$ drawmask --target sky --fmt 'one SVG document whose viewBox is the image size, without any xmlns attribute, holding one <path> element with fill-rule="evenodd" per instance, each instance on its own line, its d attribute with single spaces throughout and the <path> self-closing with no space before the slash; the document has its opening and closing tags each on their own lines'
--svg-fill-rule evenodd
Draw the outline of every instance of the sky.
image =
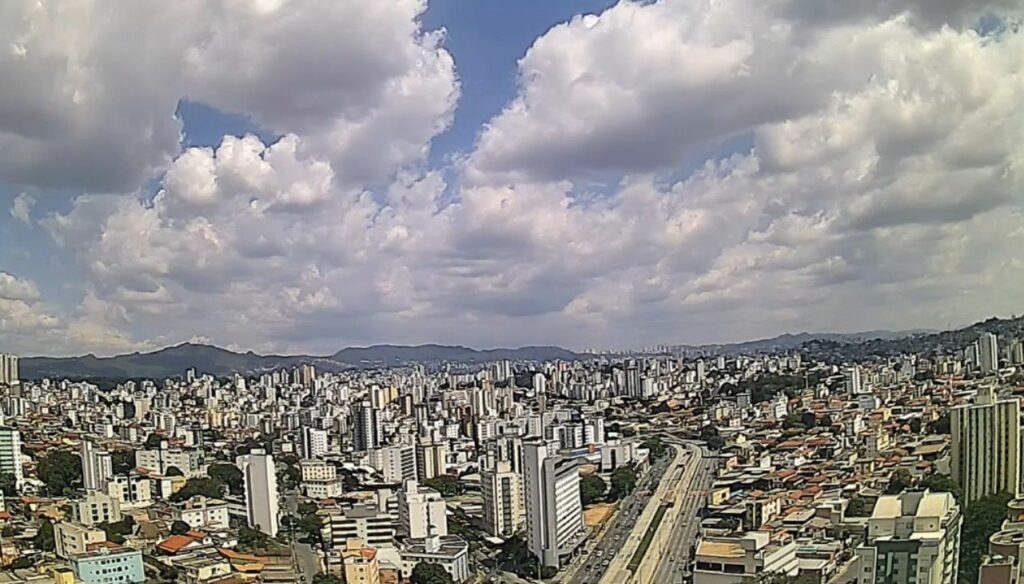
<svg viewBox="0 0 1024 584">
<path fill-rule="evenodd" d="M 645 2 L 580 0 L 206 0 L 111 2 L 100 0 L 11 0 L 0 4 L 0 353 L 28 355 L 119 354 L 193 341 L 240 350 L 329 353 L 349 345 L 431 342 L 485 347 L 555 344 L 575 349 L 737 341 L 788 332 L 939 328 L 1020 312 L 1024 278 L 1024 118 L 1018 106 L 1024 96 L 1024 0 L 654 0 Z"/>
</svg>

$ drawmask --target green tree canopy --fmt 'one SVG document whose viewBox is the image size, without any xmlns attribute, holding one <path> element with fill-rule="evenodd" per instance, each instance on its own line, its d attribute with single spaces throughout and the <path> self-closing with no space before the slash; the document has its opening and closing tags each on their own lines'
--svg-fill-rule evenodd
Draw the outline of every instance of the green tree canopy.
<svg viewBox="0 0 1024 584">
<path fill-rule="evenodd" d="M 415 565 L 411 575 L 411 584 L 455 584 L 451 575 L 438 564 L 429 564 L 424 562 L 420 562 Z"/>
<path fill-rule="evenodd" d="M 196 477 L 188 480 L 184 486 L 178 491 L 171 495 L 170 500 L 173 502 L 178 502 L 185 501 L 196 495 L 200 495 L 211 498 L 220 498 L 224 496 L 224 492 L 226 487 L 222 481 L 209 477 Z"/>
<path fill-rule="evenodd" d="M 947 492 L 953 494 L 959 503 L 962 498 L 963 490 L 951 477 L 935 473 L 936 474 L 930 474 L 924 477 L 918 485 L 924 487 L 934 492 Z"/>
<path fill-rule="evenodd" d="M 978 499 L 967 506 L 961 530 L 961 536 L 959 580 L 960 584 L 977 584 L 982 557 L 987 551 L 990 537 L 1001 528 L 1002 522 L 1006 515 L 1006 505 L 1012 498 L 1010 494 L 1004 493 Z"/>
<path fill-rule="evenodd" d="M 899 468 L 891 475 L 890 480 L 886 488 L 885 493 L 889 495 L 895 495 L 901 493 L 913 484 L 913 480 L 910 471 L 904 468 Z"/>
<path fill-rule="evenodd" d="M 244 477 L 242 472 L 236 465 L 229 463 L 217 463 L 209 465 L 207 473 L 210 477 L 227 485 L 231 494 L 236 495 L 244 495 Z"/>
<path fill-rule="evenodd" d="M 114 450 L 111 453 L 112 473 L 117 474 L 123 474 L 128 473 L 131 469 L 135 467 L 135 456 L 133 450 Z"/>
<path fill-rule="evenodd" d="M 331 574 L 323 573 L 319 573 L 314 575 L 312 579 L 312 584 L 345 584 L 343 579 L 337 576 Z"/>
<path fill-rule="evenodd" d="M 589 505 L 597 501 L 603 497 L 607 490 L 607 486 L 604 480 L 595 475 L 588 475 L 583 478 L 580 483 L 580 487 L 581 501 L 584 506 Z"/>
<path fill-rule="evenodd" d="M 179 468 L 175 466 L 169 466 L 166 470 L 165 475 L 169 477 L 185 476 Z"/>
<path fill-rule="evenodd" d="M 868 500 L 858 495 L 854 495 L 850 500 L 846 510 L 846 516 L 851 517 L 868 517 L 872 514 L 873 506 L 868 501 Z"/>
<path fill-rule="evenodd" d="M 610 482 L 609 497 L 614 500 L 621 499 L 630 493 L 636 487 L 636 473 L 631 467 L 621 467 L 612 472 Z"/>
<path fill-rule="evenodd" d="M 55 541 L 53 525 L 49 520 L 43 520 L 40 525 L 37 534 L 33 540 L 33 545 L 38 549 L 45 551 L 53 551 L 55 548 Z"/>
<path fill-rule="evenodd" d="M 82 480 L 81 460 L 78 455 L 67 451 L 54 451 L 41 457 L 37 466 L 37 476 L 46 486 L 46 492 L 52 496 L 61 496 L 68 490 L 73 489 L 81 484 Z"/>
<path fill-rule="evenodd" d="M 12 474 L 4 473 L 0 473 L 0 492 L 2 492 L 4 496 L 9 498 L 18 496 L 16 485 L 16 479 Z"/>
<path fill-rule="evenodd" d="M 650 451 L 652 458 L 660 458 L 668 452 L 668 448 L 661 439 L 659 436 L 653 436 L 646 439 L 641 443 L 641 447 Z"/>
<path fill-rule="evenodd" d="M 180 520 L 176 520 L 172 522 L 170 529 L 171 534 L 178 535 L 184 534 L 188 532 L 191 528 L 189 524 Z"/>
<path fill-rule="evenodd" d="M 463 491 L 462 485 L 454 476 L 448 475 L 440 475 L 423 481 L 423 484 L 438 491 L 442 495 L 447 497 L 460 495 Z"/>
</svg>

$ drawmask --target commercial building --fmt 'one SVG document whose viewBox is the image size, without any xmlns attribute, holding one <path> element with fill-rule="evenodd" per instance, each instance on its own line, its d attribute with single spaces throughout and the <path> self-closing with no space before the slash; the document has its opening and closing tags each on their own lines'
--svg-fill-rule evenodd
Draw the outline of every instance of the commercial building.
<svg viewBox="0 0 1024 584">
<path fill-rule="evenodd" d="M 550 453 L 548 445 L 540 439 L 532 439 L 524 442 L 524 491 L 527 544 L 528 549 L 546 565 L 558 567 L 574 552 L 583 539 L 584 531 L 579 486 L 579 476 L 576 461 Z"/>
<path fill-rule="evenodd" d="M 481 472 L 481 487 L 483 500 L 484 526 L 489 534 L 498 537 L 508 537 L 514 534 L 524 522 L 522 481 L 519 474 L 513 472 L 511 463 L 506 461 L 496 461 L 491 468 L 485 469 Z"/>
<path fill-rule="evenodd" d="M 978 341 L 978 355 L 979 367 L 982 373 L 989 374 L 997 372 L 999 368 L 998 340 L 996 335 L 991 333 L 983 333 Z"/>
<path fill-rule="evenodd" d="M 1020 495 L 1021 463 L 1020 402 L 1018 398 L 998 400 L 992 387 L 985 387 L 979 390 L 975 404 L 955 407 L 951 413 L 951 476 L 963 489 L 963 502 L 968 504 L 983 497 L 1003 492 L 1009 493 L 1016 497 Z"/>
<path fill-rule="evenodd" d="M 882 496 L 876 503 L 872 514 L 868 521 L 867 540 L 855 550 L 860 562 L 859 584 L 911 584 L 921 582 L 932 584 L 954 584 L 958 577 L 961 517 L 960 509 L 950 493 L 933 493 L 926 491 Z"/>
<path fill-rule="evenodd" d="M 372 406 L 369 401 L 364 401 L 352 406 L 352 427 L 353 447 L 355 451 L 363 452 L 380 447 L 382 440 L 382 430 L 378 410 Z"/>
<path fill-rule="evenodd" d="M 467 542 L 458 536 L 435 536 L 423 539 L 411 539 L 404 542 L 399 551 L 401 559 L 401 570 L 403 578 L 409 578 L 416 565 L 421 562 L 438 565 L 448 572 L 455 583 L 465 582 L 471 575 L 469 565 L 469 550 Z"/>
<path fill-rule="evenodd" d="M 278 495 L 276 474 L 273 457 L 260 449 L 254 449 L 247 455 L 240 456 L 236 460 L 236 465 L 241 468 L 244 476 L 245 495 L 248 525 L 272 537 L 276 536 L 279 528 L 278 519 Z"/>
<path fill-rule="evenodd" d="M 20 379 L 19 375 L 19 357 L 9 354 L 0 354 L 0 385 L 13 385 L 18 384 Z"/>
<path fill-rule="evenodd" d="M 419 485 L 416 480 L 405 481 L 402 489 L 399 493 L 399 522 L 402 534 L 410 538 L 421 539 L 433 535 L 443 536 L 448 534 L 446 511 L 446 504 L 440 493 L 431 488 Z"/>
</svg>

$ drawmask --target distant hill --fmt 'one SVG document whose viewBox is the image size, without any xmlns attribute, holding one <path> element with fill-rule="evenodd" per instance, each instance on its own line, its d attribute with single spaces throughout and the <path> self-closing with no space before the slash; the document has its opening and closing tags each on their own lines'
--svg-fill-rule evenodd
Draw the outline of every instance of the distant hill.
<svg viewBox="0 0 1024 584">
<path fill-rule="evenodd" d="M 34 357 L 23 358 L 20 363 L 22 376 L 27 379 L 54 378 L 88 379 L 105 378 L 161 378 L 181 376 L 188 367 L 193 367 L 200 373 L 224 376 L 236 373 L 256 373 L 305 364 L 311 364 L 324 371 L 340 371 L 348 369 L 421 363 L 426 364 L 449 362 L 464 364 L 481 363 L 503 359 L 544 361 L 557 359 L 574 360 L 580 358 L 576 353 L 556 347 L 526 347 L 515 349 L 498 349 L 480 350 L 459 346 L 431 345 L 411 346 L 381 345 L 343 349 L 330 356 L 296 355 L 260 355 L 253 352 L 239 353 L 210 345 L 187 343 L 151 352 L 126 354 L 110 357 L 98 357 L 91 355 L 64 358 Z"/>
<path fill-rule="evenodd" d="M 814 333 L 804 332 L 793 334 L 785 334 L 770 338 L 730 344 L 706 346 L 703 348 L 712 348 L 724 353 L 735 353 L 768 352 L 783 350 L 795 350 L 808 343 L 819 342 L 830 342 L 842 344 L 854 344 L 877 340 L 895 340 L 935 332 L 922 329 L 900 331 L 881 330 L 850 333 Z"/>
</svg>

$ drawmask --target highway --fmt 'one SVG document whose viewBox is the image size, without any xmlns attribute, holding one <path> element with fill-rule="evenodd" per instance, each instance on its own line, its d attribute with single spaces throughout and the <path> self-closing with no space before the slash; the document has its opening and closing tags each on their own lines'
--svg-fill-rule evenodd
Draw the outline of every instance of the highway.
<svg viewBox="0 0 1024 584">
<path fill-rule="evenodd" d="M 706 449 L 689 444 L 690 450 L 693 454 L 691 461 L 699 465 L 690 476 L 690 482 L 683 494 L 677 498 L 677 502 L 682 501 L 680 509 L 668 540 L 668 545 L 662 552 L 652 581 L 662 584 L 691 583 L 691 551 L 699 531 L 698 513 L 704 502 L 706 492 L 711 486 L 714 479 L 713 466 L 715 461 L 707 457 Z"/>
<path fill-rule="evenodd" d="M 666 456 L 655 461 L 650 470 L 639 483 L 633 493 L 624 498 L 595 544 L 570 566 L 570 572 L 575 569 L 574 573 L 563 581 L 569 584 L 592 584 L 600 580 L 615 555 L 621 548 L 633 530 L 638 519 L 650 500 L 651 494 L 661 481 L 666 471 L 675 464 L 677 457 Z"/>
</svg>

